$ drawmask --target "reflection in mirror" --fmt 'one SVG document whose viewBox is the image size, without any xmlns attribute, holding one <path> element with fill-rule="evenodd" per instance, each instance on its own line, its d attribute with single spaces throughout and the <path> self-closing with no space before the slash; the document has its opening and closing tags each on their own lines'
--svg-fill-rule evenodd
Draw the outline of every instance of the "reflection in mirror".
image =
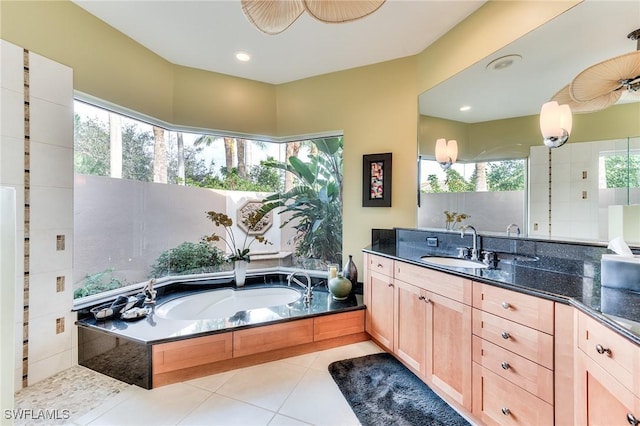
<svg viewBox="0 0 640 426">
<path fill-rule="evenodd" d="M 444 228 L 448 230 L 458 230 L 461 226 L 470 224 L 486 232 L 506 233 L 509 224 L 515 224 L 521 229 L 526 222 L 526 159 L 453 164 L 449 169 L 443 170 L 436 161 L 420 157 L 420 205 L 418 217 L 418 226 L 428 228 Z"/>
<path fill-rule="evenodd" d="M 563 239 L 608 241 L 621 235 L 629 243 L 640 244 L 640 137 L 568 144 L 562 149 L 547 150 L 544 146 L 532 147 L 530 159 L 530 213 L 529 232 L 531 236 L 552 236 Z"/>
<path fill-rule="evenodd" d="M 640 2 L 612 1 L 585 1 L 419 96 L 419 155 L 421 159 L 433 159 L 436 138 L 458 139 L 460 163 L 529 158 L 529 169 L 523 212 L 511 210 L 511 206 L 521 207 L 519 203 L 510 203 L 503 210 L 519 217 L 499 225 L 481 223 L 497 216 L 487 208 L 494 204 L 491 192 L 468 192 L 447 196 L 458 199 L 446 205 L 438 204 L 429 213 L 426 198 L 440 194 L 421 194 L 417 220 L 421 227 L 445 228 L 443 210 L 462 212 L 471 216 L 468 222 L 480 231 L 505 232 L 506 223 L 520 223 L 524 235 L 563 240 L 608 241 L 611 235 L 620 233 L 633 244 L 640 243 L 639 231 L 633 231 L 633 224 L 640 228 L 640 216 L 635 212 L 640 201 L 631 178 L 640 127 L 640 97 L 629 99 L 599 112 L 574 114 L 572 132 L 567 145 L 550 150 L 544 146 L 539 126 L 539 108 L 584 69 L 601 61 L 636 50 L 636 44 L 625 36 L 639 26 Z M 623 188 L 599 188 L 606 179 L 604 170 L 625 164 L 620 155 L 626 159 L 627 186 Z M 518 57 L 509 67 L 491 68 L 491 63 L 510 54 Z M 612 225 L 618 221 L 632 224 L 620 229 Z M 461 111 L 463 105 L 472 106 L 469 111 Z M 581 178 L 585 170 L 587 178 Z"/>
</svg>

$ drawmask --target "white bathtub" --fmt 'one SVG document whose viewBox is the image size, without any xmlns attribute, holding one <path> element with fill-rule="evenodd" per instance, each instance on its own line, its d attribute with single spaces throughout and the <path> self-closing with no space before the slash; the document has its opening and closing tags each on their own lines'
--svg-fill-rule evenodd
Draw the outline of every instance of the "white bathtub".
<svg viewBox="0 0 640 426">
<path fill-rule="evenodd" d="M 297 289 L 285 287 L 262 288 L 238 290 L 228 289 L 213 290 L 177 298 L 161 304 L 156 307 L 154 314 L 162 318 L 177 320 L 194 320 L 230 317 L 240 311 L 284 305 L 299 300 L 302 295 Z"/>
</svg>

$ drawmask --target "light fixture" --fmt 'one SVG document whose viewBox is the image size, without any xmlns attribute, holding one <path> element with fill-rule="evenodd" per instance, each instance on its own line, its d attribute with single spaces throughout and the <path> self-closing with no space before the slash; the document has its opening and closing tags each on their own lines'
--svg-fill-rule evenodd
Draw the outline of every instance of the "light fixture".
<svg viewBox="0 0 640 426">
<path fill-rule="evenodd" d="M 489 62 L 485 67 L 490 70 L 499 71 L 508 68 L 514 64 L 522 59 L 522 56 L 517 54 L 510 54 L 498 58 Z"/>
<path fill-rule="evenodd" d="M 554 148 L 562 146 L 568 139 L 572 129 L 572 117 L 571 108 L 567 105 L 560 105 L 554 101 L 543 104 L 540 114 L 540 127 L 544 140 L 544 144 L 550 148 Z"/>
<path fill-rule="evenodd" d="M 436 160 L 444 170 L 448 169 L 456 162 L 458 153 L 457 142 L 456 140 L 451 140 L 447 142 L 444 138 L 441 138 L 436 140 L 435 154 Z"/>
<path fill-rule="evenodd" d="M 239 51 L 235 53 L 235 57 L 238 61 L 242 62 L 246 62 L 250 61 L 251 57 L 248 53 L 241 51 Z"/>
<path fill-rule="evenodd" d="M 459 111 L 463 112 L 471 110 L 471 106 L 466 105 L 461 107 L 460 106 Z"/>
<path fill-rule="evenodd" d="M 324 23 L 340 23 L 352 21 L 362 18 L 374 12 L 386 1 L 384 0 L 264 0 L 241 0 L 241 8 L 246 17 L 256 28 L 265 33 L 272 35 L 280 33 L 285 30 L 297 20 L 305 11 L 314 18 Z"/>
</svg>

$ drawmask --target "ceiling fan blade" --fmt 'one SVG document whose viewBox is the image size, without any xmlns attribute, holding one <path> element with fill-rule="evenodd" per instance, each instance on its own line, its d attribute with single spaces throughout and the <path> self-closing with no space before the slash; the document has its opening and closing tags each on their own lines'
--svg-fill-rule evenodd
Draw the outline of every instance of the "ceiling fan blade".
<svg viewBox="0 0 640 426">
<path fill-rule="evenodd" d="M 634 78 L 640 75 L 640 51 L 635 51 L 630 53 L 618 56 L 588 67 L 576 76 L 570 85 L 570 94 L 573 99 L 579 102 L 589 101 L 619 89 L 623 87 L 622 80 Z"/>
<path fill-rule="evenodd" d="M 385 0 L 303 0 L 304 6 L 309 14 L 320 21 L 328 23 L 341 23 L 356 20 L 364 17 L 372 13 L 381 7 Z"/>
<path fill-rule="evenodd" d="M 581 102 L 575 101 L 570 94 L 570 86 L 566 85 L 551 98 L 552 101 L 556 101 L 559 104 L 567 104 L 571 109 L 572 113 L 589 113 L 605 109 L 614 104 L 619 100 L 623 93 L 623 91 L 614 91 L 595 98 L 589 101 Z"/>
<path fill-rule="evenodd" d="M 247 18 L 256 28 L 265 33 L 271 35 L 279 34 L 290 26 L 304 11 L 304 6 L 301 0 L 241 0 L 241 7 L 243 12 Z"/>
</svg>

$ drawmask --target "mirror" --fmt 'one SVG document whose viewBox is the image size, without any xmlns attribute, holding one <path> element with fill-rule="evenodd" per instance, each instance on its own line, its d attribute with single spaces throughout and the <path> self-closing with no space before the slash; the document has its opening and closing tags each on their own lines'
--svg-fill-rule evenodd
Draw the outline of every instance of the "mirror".
<svg viewBox="0 0 640 426">
<path fill-rule="evenodd" d="M 626 196 L 598 196 L 600 154 L 593 154 L 597 165 L 591 165 L 585 179 L 581 179 L 583 164 L 563 163 L 567 158 L 583 161 L 594 152 L 603 152 L 605 157 L 624 151 L 628 156 L 637 155 L 640 131 L 640 97 L 623 99 L 613 106 L 601 111 L 573 116 L 573 130 L 567 145 L 550 151 L 543 146 L 538 121 L 539 108 L 584 69 L 599 62 L 636 50 L 636 42 L 627 38 L 627 34 L 637 29 L 640 3 L 623 1 L 593 1 L 587 0 L 419 96 L 419 155 L 423 158 L 434 158 L 435 141 L 439 138 L 458 139 L 458 162 L 483 162 L 508 159 L 542 157 L 543 165 L 529 161 L 528 184 L 524 198 L 525 206 L 519 224 L 524 234 L 563 240 L 608 240 L 606 229 L 609 208 L 606 203 L 639 204 L 640 200 L 639 188 L 622 190 Z M 597 211 L 591 223 L 571 232 L 553 220 L 557 217 L 565 219 L 569 211 L 580 211 L 584 189 L 579 189 L 577 199 L 566 192 L 567 185 L 560 181 L 565 178 L 579 180 L 581 185 L 592 185 L 586 193 L 587 200 L 596 202 L 590 209 Z M 530 197 L 541 197 L 533 185 L 547 185 L 546 222 L 540 219 L 540 206 L 534 207 Z M 430 203 L 422 193 L 417 226 L 430 227 L 420 222 L 421 211 Z M 505 233 L 507 222 L 491 229 L 477 225 L 478 230 Z M 467 200 L 481 195 L 477 193 L 465 193 L 458 205 L 472 205 Z M 562 170 L 568 173 L 575 168 L 580 177 L 560 175 Z M 633 234 L 630 242 L 640 243 L 640 236 Z M 473 211 L 464 211 L 472 216 L 470 224 L 476 225 Z M 599 231 L 585 233 L 586 226 Z M 459 111 L 465 105 L 472 107 L 467 111 Z M 434 213 L 444 218 L 443 211 Z"/>
</svg>

